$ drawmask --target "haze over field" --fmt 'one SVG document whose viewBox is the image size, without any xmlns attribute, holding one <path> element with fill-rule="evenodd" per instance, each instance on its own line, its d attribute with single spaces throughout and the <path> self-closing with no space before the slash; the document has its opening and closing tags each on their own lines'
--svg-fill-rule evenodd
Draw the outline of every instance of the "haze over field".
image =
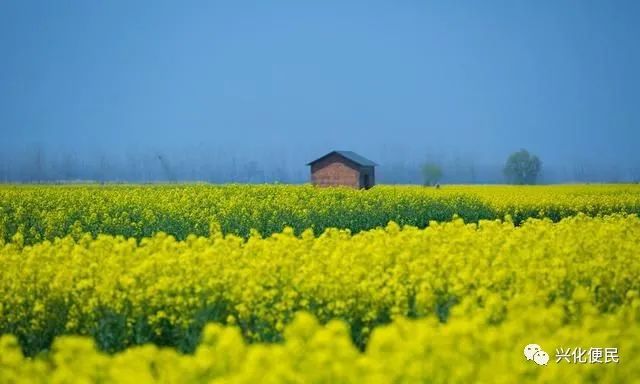
<svg viewBox="0 0 640 384">
<path fill-rule="evenodd" d="M 6 1 L 0 5 L 0 181 L 75 180 L 199 180 L 217 182 L 301 182 L 309 179 L 305 163 L 333 149 L 351 149 L 380 163 L 379 182 L 420 182 L 419 163 L 429 160 L 443 165 L 445 182 L 501 182 L 504 161 L 511 152 L 525 147 L 543 160 L 542 182 L 640 180 L 640 72 L 640 23 L 640 3 L 632 1 L 600 2 L 424 2 L 420 1 L 224 2 L 86 2 Z"/>
</svg>

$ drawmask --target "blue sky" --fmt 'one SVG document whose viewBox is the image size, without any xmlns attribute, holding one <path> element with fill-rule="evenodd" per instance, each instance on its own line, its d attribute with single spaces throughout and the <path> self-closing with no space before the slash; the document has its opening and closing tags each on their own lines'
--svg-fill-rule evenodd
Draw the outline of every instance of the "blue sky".
<svg viewBox="0 0 640 384">
<path fill-rule="evenodd" d="M 161 149 L 174 152 L 220 148 L 239 155 L 287 153 L 300 163 L 330 149 L 352 149 L 375 159 L 463 154 L 490 161 L 502 161 L 510 151 L 524 147 L 539 154 L 547 164 L 563 164 L 583 160 L 606 163 L 639 162 L 640 122 L 640 1 L 171 1 L 0 1 L 0 127 L 3 139 L 0 149 L 6 153 L 40 145 L 48 152 L 67 151 L 114 154 Z"/>
</svg>

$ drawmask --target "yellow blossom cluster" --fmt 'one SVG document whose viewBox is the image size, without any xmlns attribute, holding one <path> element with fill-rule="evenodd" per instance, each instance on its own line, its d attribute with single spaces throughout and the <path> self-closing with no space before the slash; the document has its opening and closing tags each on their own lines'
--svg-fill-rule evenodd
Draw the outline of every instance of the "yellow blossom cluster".
<svg viewBox="0 0 640 384">
<path fill-rule="evenodd" d="M 56 336 L 67 334 L 92 336 L 100 349 L 111 352 L 149 342 L 190 352 L 197 348 L 202 327 L 210 321 L 238 328 L 245 340 L 252 342 L 279 342 L 286 338 L 286 327 L 296 312 L 307 311 L 323 323 L 339 318 L 348 324 L 355 347 L 365 348 L 375 328 L 402 318 L 429 318 L 446 323 L 456 310 L 462 319 L 482 316 L 485 324 L 498 326 L 506 321 L 513 326 L 520 322 L 525 334 L 535 331 L 527 319 L 545 311 L 555 314 L 558 331 L 582 323 L 584 314 L 603 321 L 637 305 L 640 288 L 640 218 L 622 214 L 603 217 L 574 216 L 555 223 L 547 219 L 530 219 L 521 225 L 499 220 L 465 223 L 460 219 L 442 223 L 433 222 L 424 229 L 390 223 L 385 227 L 352 234 L 347 230 L 331 229 L 316 237 L 310 230 L 297 237 L 291 228 L 264 238 L 255 232 L 247 239 L 215 232 L 208 237 L 188 236 L 183 242 L 163 233 L 139 241 L 109 235 L 69 237 L 30 245 L 10 241 L 0 249 L 0 334 L 16 335 L 28 356 L 47 349 Z M 619 332 L 622 320 L 616 320 L 610 332 Z M 637 329 L 637 320 L 629 320 L 625 327 Z M 616 342 L 624 340 L 608 334 Z M 456 342 L 449 348 L 462 348 Z M 441 352 L 433 350 L 435 360 Z"/>
<path fill-rule="evenodd" d="M 504 219 L 507 215 L 517 224 L 530 217 L 539 218 L 547 217 L 555 221 L 581 212 L 591 216 L 619 213 L 640 214 L 640 185 L 490 186 L 444 186 L 439 189 L 414 186 L 377 186 L 367 191 L 338 188 L 319 189 L 311 186 L 273 185 L 235 185 L 219 186 L 194 184 L 190 185 L 77 185 L 42 186 L 0 185 L 0 244 L 10 242 L 14 238 L 28 245 L 73 234 L 77 239 L 82 233 L 119 235 L 141 239 L 162 231 L 182 240 L 191 234 L 207 236 L 213 229 L 247 238 L 252 228 L 264 235 L 281 232 L 286 226 L 292 227 L 297 235 L 310 228 L 317 235 L 331 227 L 349 229 L 353 232 L 384 226 L 390 221 L 424 228 L 430 220 L 447 221 L 456 215 L 468 222 L 476 222 L 482 219 Z"/>
<path fill-rule="evenodd" d="M 510 315 L 498 325 L 488 322 L 492 309 L 484 308 L 469 314 L 454 310 L 449 321 L 443 324 L 432 318 L 416 320 L 397 318 L 391 324 L 375 328 L 365 351 L 361 352 L 351 343 L 347 324 L 335 319 L 321 326 L 314 317 L 306 313 L 298 313 L 284 331 L 285 342 L 273 344 L 246 344 L 237 327 L 209 324 L 204 328 L 200 344 L 193 354 L 181 354 L 173 349 L 149 345 L 133 347 L 110 356 L 97 351 L 91 338 L 65 335 L 56 339 L 50 351 L 33 358 L 24 358 L 15 336 L 0 336 L 0 382 L 7 383 L 219 383 L 502 383 L 630 383 L 640 377 L 640 331 L 637 326 L 640 315 L 640 302 L 636 297 L 631 304 L 614 313 L 602 314 L 587 301 L 576 298 L 566 302 L 582 313 L 579 320 L 567 323 L 562 305 L 532 306 L 527 300 L 513 299 L 509 305 Z M 555 351 L 568 346 L 616 346 L 618 354 L 617 362 L 573 363 L 555 357 Z M 552 357 L 546 366 L 537 365 L 523 356 L 524 346 L 535 341 L 547 350 Z M 470 299 L 463 302 L 460 307 L 474 306 Z"/>
</svg>

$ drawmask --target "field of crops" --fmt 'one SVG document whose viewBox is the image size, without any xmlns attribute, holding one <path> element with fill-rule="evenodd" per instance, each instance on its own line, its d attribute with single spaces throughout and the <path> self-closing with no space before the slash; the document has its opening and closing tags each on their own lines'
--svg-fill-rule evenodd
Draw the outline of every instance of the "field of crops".
<svg viewBox="0 0 640 384">
<path fill-rule="evenodd" d="M 634 382 L 640 373 L 640 185 L 518 187 L 495 186 L 430 188 L 378 186 L 368 191 L 317 189 L 307 186 L 190 186 L 5 186 L 0 188 L 0 380 L 6 382 L 309 382 L 432 382 L 437 383 L 506 382 Z M 578 364 L 554 359 L 557 348 L 618 348 L 619 362 Z M 523 357 L 523 346 L 538 343 L 552 356 L 547 366 L 539 366 Z"/>
<path fill-rule="evenodd" d="M 640 214 L 640 185 L 494 186 L 446 186 L 440 189 L 411 186 L 379 186 L 367 191 L 337 188 L 319 189 L 310 186 L 246 185 L 215 186 L 207 185 L 128 186 L 124 185 L 100 186 L 17 186 L 0 186 L 0 241 L 9 242 L 16 233 L 27 244 L 83 233 L 120 235 L 141 239 L 162 231 L 182 240 L 191 234 L 208 236 L 212 228 L 220 228 L 223 233 L 247 237 L 253 228 L 263 235 L 280 232 L 287 226 L 292 227 L 297 235 L 310 228 L 318 235 L 328 228 L 345 228 L 355 232 L 385 226 L 389 221 L 423 228 L 431 221 L 449 221 L 455 214 L 467 222 L 477 222 L 482 219 L 503 219 L 507 216 L 517 224 L 528 218 L 551 218 L 554 222 L 581 212 L 591 216 L 619 213 Z"/>
</svg>

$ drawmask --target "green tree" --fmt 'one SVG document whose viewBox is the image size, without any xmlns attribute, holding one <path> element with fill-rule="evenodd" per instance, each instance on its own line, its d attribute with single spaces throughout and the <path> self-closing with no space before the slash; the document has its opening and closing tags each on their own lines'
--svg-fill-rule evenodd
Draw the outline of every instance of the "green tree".
<svg viewBox="0 0 640 384">
<path fill-rule="evenodd" d="M 443 174 L 442 170 L 440 166 L 434 163 L 426 163 L 422 165 L 421 170 L 424 182 L 424 185 L 435 185 L 442 178 Z"/>
<path fill-rule="evenodd" d="M 520 149 L 522 150 L 512 153 L 507 160 L 503 172 L 508 183 L 513 184 L 535 184 L 542 168 L 542 164 L 539 158 L 535 155 L 531 154 L 525 149 Z"/>
</svg>

